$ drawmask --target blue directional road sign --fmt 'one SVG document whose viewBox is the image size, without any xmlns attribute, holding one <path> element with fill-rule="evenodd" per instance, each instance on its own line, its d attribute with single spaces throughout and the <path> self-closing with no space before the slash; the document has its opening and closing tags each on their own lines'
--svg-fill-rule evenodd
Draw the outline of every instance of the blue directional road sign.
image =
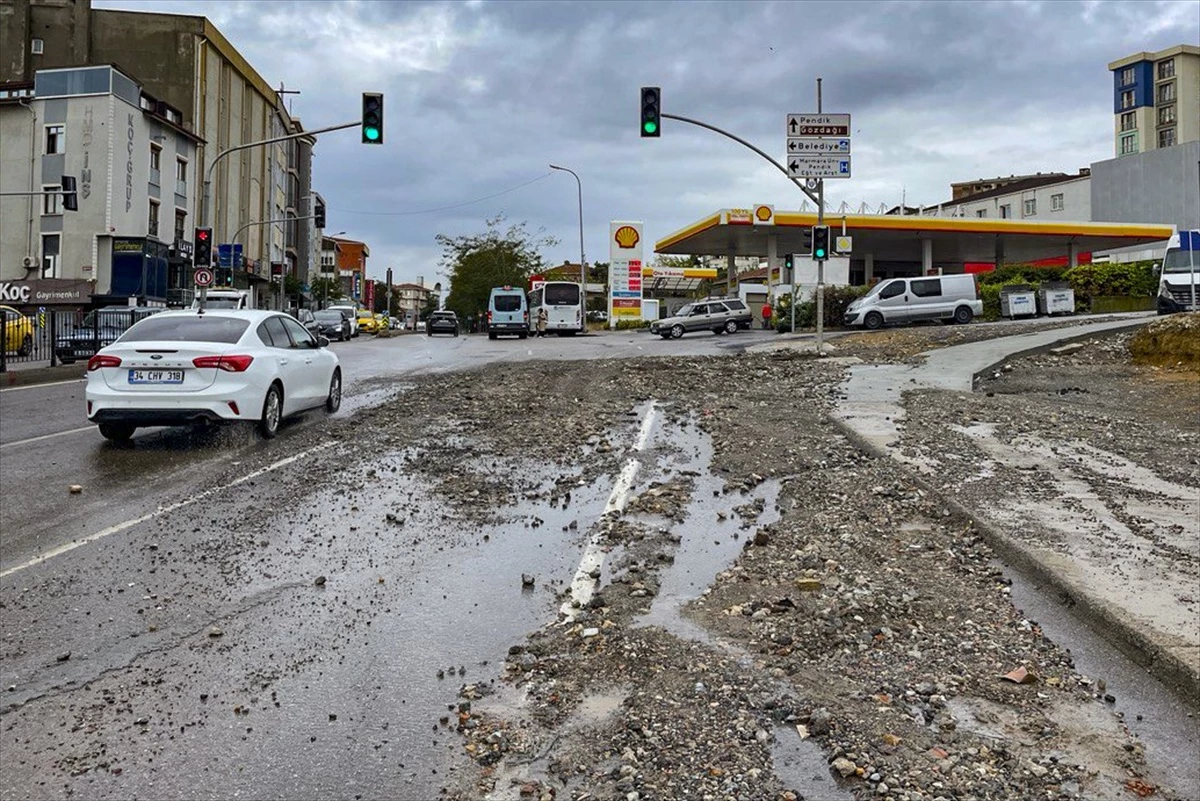
<svg viewBox="0 0 1200 801">
<path fill-rule="evenodd" d="M 218 244 L 218 266 L 225 268 L 241 269 L 242 261 L 243 246 L 239 243 L 228 244 Z"/>
</svg>

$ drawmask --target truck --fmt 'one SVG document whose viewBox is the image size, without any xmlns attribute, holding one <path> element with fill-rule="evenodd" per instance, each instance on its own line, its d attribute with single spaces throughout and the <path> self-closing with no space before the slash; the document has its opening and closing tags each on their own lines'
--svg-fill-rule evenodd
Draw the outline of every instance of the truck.
<svg viewBox="0 0 1200 801">
<path fill-rule="evenodd" d="M 1185 230 L 1177 233 L 1170 238 L 1162 263 L 1158 267 L 1160 283 L 1157 298 L 1157 312 L 1161 315 L 1184 311 L 1196 311 L 1200 309 L 1197 303 L 1200 296 L 1200 230 Z"/>
</svg>

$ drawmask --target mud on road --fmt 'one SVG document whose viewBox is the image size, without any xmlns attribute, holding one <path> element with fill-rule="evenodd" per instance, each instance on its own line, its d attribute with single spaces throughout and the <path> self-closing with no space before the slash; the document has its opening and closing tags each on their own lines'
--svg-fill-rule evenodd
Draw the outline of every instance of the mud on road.
<svg viewBox="0 0 1200 801">
<path fill-rule="evenodd" d="M 421 442 L 417 466 L 463 514 L 487 517 L 529 490 L 507 481 L 505 467 L 516 453 L 562 472 L 561 492 L 617 473 L 630 458 L 659 467 L 652 480 L 636 482 L 627 508 L 579 527 L 578 542 L 595 540 L 610 554 L 593 596 L 569 615 L 512 644 L 501 676 L 464 685 L 439 726 L 459 731 L 470 768 L 442 790 L 445 798 L 795 799 L 874 798 L 894 799 L 1187 797 L 1145 763 L 1142 745 L 1105 702 L 1104 682 L 1078 673 L 1069 654 L 1011 604 L 1008 582 L 978 531 L 909 480 L 901 467 L 858 450 L 828 419 L 842 376 L 841 365 L 780 352 L 771 355 L 488 368 L 419 385 L 396 406 L 369 412 L 360 425 Z M 729 559 L 697 592 L 657 599 L 685 549 L 723 551 Z M 658 458 L 699 439 L 709 442 L 715 490 L 701 489 L 695 462 Z M 658 454 L 636 454 L 630 446 L 648 403 L 664 413 Z M 553 588 L 573 608 L 565 576 Z M 1194 442 L 1183 436 L 1175 441 L 1181 453 Z"/>
</svg>

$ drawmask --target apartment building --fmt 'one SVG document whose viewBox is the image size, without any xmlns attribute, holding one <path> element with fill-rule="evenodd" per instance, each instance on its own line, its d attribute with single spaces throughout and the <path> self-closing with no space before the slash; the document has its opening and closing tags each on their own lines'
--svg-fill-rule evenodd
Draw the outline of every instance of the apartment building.
<svg viewBox="0 0 1200 801">
<path fill-rule="evenodd" d="M 1020 219 L 1086 221 L 1091 219 L 1091 168 L 1081 168 L 1077 174 L 1055 173 L 1041 173 L 1011 182 L 1004 181 L 996 188 L 920 209 L 919 214 L 927 216 L 949 216 L 988 219 Z M 952 184 L 952 191 L 961 184 Z"/>
<path fill-rule="evenodd" d="M 1136 53 L 1110 63 L 1107 68 L 1113 73 L 1115 155 L 1121 157 L 1200 140 L 1200 46 L 1181 44 L 1161 51 Z"/>
<path fill-rule="evenodd" d="M 198 139 L 198 147 L 188 188 L 193 228 L 203 213 L 204 179 L 217 154 L 231 146 L 303 131 L 299 121 L 290 115 L 276 92 L 206 17 L 91 8 L 91 0 L 0 0 L 0 82 L 29 83 L 40 70 L 116 64 L 149 94 L 181 114 L 180 126 Z M 271 264 L 283 264 L 292 275 L 307 274 L 318 256 L 311 219 L 311 181 L 312 137 L 305 137 L 278 145 L 243 150 L 222 158 L 213 171 L 206 222 L 213 227 L 216 243 L 236 241 L 243 245 L 244 269 L 234 274 L 235 286 L 254 288 L 264 285 Z M 275 293 L 262 292 L 262 303 L 270 302 Z"/>
<path fill-rule="evenodd" d="M 195 216 L 195 175 L 200 138 L 182 126 L 182 112 L 147 93 L 135 79 L 114 66 L 108 65 L 36 71 L 31 82 L 0 83 L 0 192 L 45 191 L 49 195 L 0 198 L 0 282 L 32 289 L 28 296 L 44 298 L 45 304 L 79 305 L 134 302 L 151 305 L 190 304 L 192 285 L 192 222 Z M 59 193 L 64 175 L 76 177 L 78 211 L 65 211 Z"/>
<path fill-rule="evenodd" d="M 367 274 L 367 260 L 370 255 L 369 248 L 364 242 L 338 237 L 330 237 L 335 244 L 337 275 L 346 296 L 360 303 L 364 300 L 364 286 Z"/>
</svg>

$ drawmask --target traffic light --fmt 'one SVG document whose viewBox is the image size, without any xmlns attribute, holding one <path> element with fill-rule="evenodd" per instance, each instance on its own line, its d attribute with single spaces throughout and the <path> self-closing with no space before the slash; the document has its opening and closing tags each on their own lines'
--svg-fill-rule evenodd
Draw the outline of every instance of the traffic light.
<svg viewBox="0 0 1200 801">
<path fill-rule="evenodd" d="M 61 182 L 62 200 L 63 209 L 70 211 L 78 211 L 78 205 L 77 182 L 75 176 L 62 176 Z"/>
<path fill-rule="evenodd" d="M 366 144 L 383 144 L 383 93 L 369 93 L 363 92 L 362 97 L 362 142 Z"/>
<path fill-rule="evenodd" d="M 789 253 L 784 256 L 784 266 L 786 270 L 790 272 L 794 269 L 794 254 Z"/>
<path fill-rule="evenodd" d="M 326 226 L 326 210 L 324 205 L 316 205 L 314 213 L 314 227 L 318 229 L 324 229 Z"/>
<path fill-rule="evenodd" d="M 641 87 L 641 137 L 659 137 L 661 124 L 661 89 L 657 87 Z"/>
<path fill-rule="evenodd" d="M 824 260 L 828 258 L 829 254 L 829 227 L 826 225 L 813 226 L 812 233 L 813 248 L 812 253 L 813 258 L 817 260 Z"/>
<path fill-rule="evenodd" d="M 211 265 L 212 261 L 212 229 L 207 227 L 196 227 L 194 235 L 194 246 L 193 265 L 207 267 Z"/>
</svg>

